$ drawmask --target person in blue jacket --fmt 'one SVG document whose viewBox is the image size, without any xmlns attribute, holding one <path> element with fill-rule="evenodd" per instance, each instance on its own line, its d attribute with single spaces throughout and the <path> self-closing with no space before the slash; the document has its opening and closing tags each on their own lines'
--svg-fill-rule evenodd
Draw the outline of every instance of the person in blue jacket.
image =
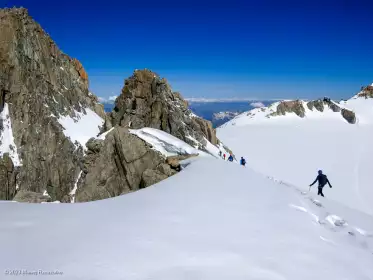
<svg viewBox="0 0 373 280">
<path fill-rule="evenodd" d="M 246 162 L 246 160 L 242 157 L 241 156 L 240 165 L 245 166 Z"/>
<path fill-rule="evenodd" d="M 231 153 L 229 157 L 228 156 L 228 161 L 233 162 L 233 157 Z"/>
</svg>

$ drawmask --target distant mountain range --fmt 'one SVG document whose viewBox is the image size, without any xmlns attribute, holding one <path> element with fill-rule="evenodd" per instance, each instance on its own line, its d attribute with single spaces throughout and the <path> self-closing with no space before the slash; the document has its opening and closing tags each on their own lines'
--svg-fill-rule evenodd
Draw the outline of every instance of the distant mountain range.
<svg viewBox="0 0 373 280">
<path fill-rule="evenodd" d="M 200 98 L 198 99 L 194 98 L 189 100 L 189 108 L 197 115 L 203 118 L 212 122 L 214 127 L 218 127 L 236 116 L 241 113 L 256 108 L 267 106 L 276 101 L 272 100 L 240 100 L 236 101 L 229 99 L 204 99 Z M 106 112 L 111 112 L 114 106 L 113 102 L 108 102 L 104 104 L 104 108 Z"/>
</svg>

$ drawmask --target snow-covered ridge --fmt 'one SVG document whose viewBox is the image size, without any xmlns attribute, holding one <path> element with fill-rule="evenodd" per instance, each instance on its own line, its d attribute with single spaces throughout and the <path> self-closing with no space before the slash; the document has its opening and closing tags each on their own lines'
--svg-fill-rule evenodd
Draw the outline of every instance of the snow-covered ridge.
<svg viewBox="0 0 373 280">
<path fill-rule="evenodd" d="M 151 145 L 153 149 L 158 151 L 162 154 L 167 157 L 169 156 L 180 155 L 200 154 L 202 152 L 195 148 L 194 148 L 188 144 L 181 140 L 163 131 L 157 129 L 151 128 L 143 128 L 141 129 L 130 129 L 129 131 Z"/>
<path fill-rule="evenodd" d="M 9 153 L 10 158 L 11 158 L 14 165 L 14 166 L 18 166 L 22 165 L 19 156 L 18 157 L 17 147 L 15 144 L 13 134 L 11 122 L 9 111 L 9 105 L 6 103 L 4 103 L 4 107 L 1 113 L 0 114 L 0 125 L 1 123 L 0 132 L 0 157 L 2 157 L 4 153 Z"/>
<path fill-rule="evenodd" d="M 197 154 L 204 157 L 219 157 L 219 151 L 228 154 L 228 152 L 221 142 L 218 147 L 210 143 L 206 138 L 204 139 L 207 144 L 203 145 L 191 136 L 186 136 L 195 143 L 194 147 L 175 137 L 163 131 L 157 129 L 151 128 L 143 128 L 141 129 L 130 129 L 129 131 L 149 144 L 156 150 L 162 154 L 166 157 L 178 155 L 190 155 Z M 204 150 L 199 149 L 204 146 Z"/>
<path fill-rule="evenodd" d="M 365 98 L 359 93 L 349 100 L 336 102 L 329 99 L 322 99 L 310 101 L 300 100 L 285 100 L 278 102 L 276 102 L 266 107 L 256 108 L 238 115 L 233 119 L 222 126 L 243 125 L 250 123 L 267 123 L 276 120 L 280 122 L 297 119 L 305 119 L 322 120 L 326 118 L 338 119 L 344 123 L 355 124 L 357 123 L 364 124 L 373 122 L 373 98 Z"/>
<path fill-rule="evenodd" d="M 0 202 L 0 212 L 10 214 L 0 216 L 0 238 L 5 241 L 0 251 L 0 270 L 5 271 L 13 267 L 22 267 L 30 271 L 42 265 L 44 270 L 57 269 L 62 272 L 61 279 L 143 279 L 162 280 L 189 279 L 271 279 L 312 280 L 349 279 L 360 280 L 373 278 L 373 218 L 330 201 L 318 199 L 312 194 L 303 194 L 295 188 L 269 180 L 247 168 L 210 158 L 202 158 L 192 162 L 181 172 L 153 186 L 131 194 L 110 199 L 75 205 L 48 204 L 34 205 Z M 54 258 L 49 254 L 55 251 Z"/>
</svg>

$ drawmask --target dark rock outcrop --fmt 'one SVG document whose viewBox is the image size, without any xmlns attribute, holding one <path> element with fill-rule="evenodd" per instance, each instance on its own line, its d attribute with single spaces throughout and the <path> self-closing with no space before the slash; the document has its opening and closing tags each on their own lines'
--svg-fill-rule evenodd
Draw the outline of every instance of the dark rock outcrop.
<svg viewBox="0 0 373 280">
<path fill-rule="evenodd" d="M 9 154 L 5 153 L 1 159 L 0 157 L 0 200 L 9 200 L 13 198 L 16 193 L 17 186 L 16 183 L 16 171 L 13 164 L 12 160 L 9 156 Z"/>
<path fill-rule="evenodd" d="M 168 176 L 158 170 L 146 169 L 143 173 L 141 178 L 140 187 L 140 188 L 144 188 L 150 186 L 159 182 L 167 178 L 168 178 Z"/>
<path fill-rule="evenodd" d="M 324 111 L 324 102 L 321 100 L 314 100 L 316 101 L 311 101 L 307 103 L 307 107 L 311 110 L 315 109 L 314 108 L 319 111 L 322 112 Z"/>
<path fill-rule="evenodd" d="M 330 109 L 334 112 L 341 112 L 341 107 L 340 107 L 336 104 L 334 102 L 330 102 L 328 105 Z"/>
<path fill-rule="evenodd" d="M 342 115 L 344 119 L 345 119 L 351 124 L 355 124 L 356 122 L 356 117 L 354 112 L 346 109 L 342 109 L 341 112 Z"/>
<path fill-rule="evenodd" d="M 142 140 L 129 132 L 127 128 L 118 126 L 106 135 L 105 140 L 90 140 L 87 144 L 88 151 L 84 161 L 83 173 L 78 183 L 78 190 L 76 194 L 76 201 L 79 202 L 97 200 L 116 196 L 137 190 L 164 179 L 174 174 L 164 167 L 165 159 L 161 154 L 153 150 Z M 150 178 L 152 174 L 155 178 Z"/>
<path fill-rule="evenodd" d="M 181 96 L 178 92 L 173 92 L 166 79 L 159 77 L 154 71 L 146 70 L 137 70 L 130 78 L 126 79 L 121 95 L 116 100 L 114 109 L 107 120 L 105 125 L 107 130 L 113 126 L 119 125 L 136 129 L 144 127 L 149 127 L 162 130 L 188 143 L 195 147 L 195 142 L 188 137 L 192 137 L 205 146 L 206 142 L 205 138 L 213 144 L 217 143 L 216 133 L 210 122 L 193 115 L 191 111 L 187 108 L 188 103 Z"/>
<path fill-rule="evenodd" d="M 360 97 L 369 98 L 373 98 L 373 85 L 368 85 L 370 86 L 363 87 L 361 91 L 358 95 Z"/>
<path fill-rule="evenodd" d="M 48 35 L 28 14 L 27 9 L 0 9 L 0 104 L 8 103 L 14 138 L 22 164 L 17 177 L 17 183 L 20 189 L 41 193 L 48 188 L 53 189 L 51 193 L 53 200 L 63 200 L 72 188 L 80 169 L 79 167 L 83 157 L 83 149 L 78 147 L 68 138 L 63 134 L 63 128 L 56 118 L 63 116 L 77 117 L 78 113 L 85 114 L 87 109 L 91 109 L 99 115 L 105 117 L 102 105 L 97 103 L 97 98 L 88 91 L 87 75 L 80 62 L 62 53 Z M 8 199 L 13 199 L 11 195 Z"/>
<path fill-rule="evenodd" d="M 341 108 L 339 106 L 329 99 L 325 99 L 323 100 L 319 99 L 317 100 L 311 101 L 307 103 L 307 107 L 311 110 L 315 109 L 314 108 L 319 111 L 322 112 L 324 111 L 324 106 L 326 105 L 334 112 L 340 112 L 341 110 Z"/>
<path fill-rule="evenodd" d="M 36 203 L 47 202 L 51 202 L 51 198 L 48 196 L 41 194 L 43 193 L 38 193 L 30 191 L 20 190 L 15 196 L 13 199 L 13 201 L 19 202 Z"/>
<path fill-rule="evenodd" d="M 282 101 L 277 107 L 277 111 L 271 114 L 273 116 L 284 115 L 287 113 L 294 113 L 300 117 L 303 118 L 305 115 L 305 111 L 302 102 L 299 100 L 296 100 L 292 101 Z"/>
</svg>

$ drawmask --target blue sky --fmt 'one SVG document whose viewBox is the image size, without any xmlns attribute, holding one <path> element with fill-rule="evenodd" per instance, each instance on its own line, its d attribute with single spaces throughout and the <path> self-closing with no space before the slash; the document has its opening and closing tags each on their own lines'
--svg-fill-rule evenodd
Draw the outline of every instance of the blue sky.
<svg viewBox="0 0 373 280">
<path fill-rule="evenodd" d="M 326 95 L 335 98 L 345 98 L 354 94 L 361 86 L 373 82 L 373 16 L 373 4 L 368 1 L 317 1 L 271 1 L 267 0 L 210 2 L 204 1 L 110 1 L 40 1 L 36 0 L 12 1 L 0 0 L 1 6 L 24 6 L 52 37 L 64 52 L 80 60 L 88 72 L 91 90 L 97 95 L 106 97 L 119 94 L 125 78 L 131 75 L 134 69 L 148 68 L 167 78 L 175 91 L 179 91 L 186 97 L 275 99 L 280 98 L 315 98 Z"/>
</svg>

